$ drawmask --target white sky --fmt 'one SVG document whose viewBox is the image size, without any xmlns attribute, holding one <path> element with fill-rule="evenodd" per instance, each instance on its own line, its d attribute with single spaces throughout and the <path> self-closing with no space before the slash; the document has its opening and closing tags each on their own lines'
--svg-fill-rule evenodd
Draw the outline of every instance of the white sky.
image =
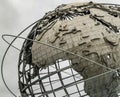
<svg viewBox="0 0 120 97">
<path fill-rule="evenodd" d="M 54 9 L 55 8 L 59 5 L 61 4 L 74 3 L 72 2 L 91 1 L 89 0 L 0 0 L 0 62 L 1 62 L 3 54 L 4 54 L 5 50 L 8 45 L 1 39 L 1 35 L 4 34 L 12 34 L 17 35 L 20 31 L 31 23 L 40 18 L 47 12 Z M 18 51 L 14 51 L 16 50 L 14 49 L 9 50 L 11 51 L 6 58 L 8 59 L 4 61 L 6 61 L 5 64 L 5 77 L 11 89 L 13 89 L 16 94 L 20 93 L 19 92 L 17 84 L 17 61 Z M 0 76 L 0 97 L 13 97 L 7 90 L 4 85 Z M 120 4 L 120 0 L 91 0 L 94 2 L 102 2 Z M 15 44 L 17 45 L 15 46 L 19 46 L 19 42 Z"/>
</svg>

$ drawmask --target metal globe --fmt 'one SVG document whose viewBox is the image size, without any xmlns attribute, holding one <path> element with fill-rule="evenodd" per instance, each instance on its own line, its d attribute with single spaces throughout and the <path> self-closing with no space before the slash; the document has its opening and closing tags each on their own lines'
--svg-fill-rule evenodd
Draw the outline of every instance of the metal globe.
<svg viewBox="0 0 120 97">
<path fill-rule="evenodd" d="M 27 38 L 32 40 L 25 40 L 25 41 L 21 50 L 19 64 L 19 86 L 22 97 L 118 97 L 119 88 L 120 82 L 120 67 L 119 69 L 120 63 L 120 43 L 119 45 L 120 36 L 119 32 L 120 26 L 120 6 L 113 4 L 107 4 L 88 2 L 90 3 L 82 3 L 64 4 L 59 6 L 54 10 L 47 13 L 45 15 L 32 29 Z"/>
</svg>

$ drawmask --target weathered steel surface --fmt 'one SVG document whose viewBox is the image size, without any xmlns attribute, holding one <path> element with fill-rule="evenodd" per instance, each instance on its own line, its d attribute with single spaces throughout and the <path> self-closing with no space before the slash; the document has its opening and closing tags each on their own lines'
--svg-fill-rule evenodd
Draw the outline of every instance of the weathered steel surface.
<svg viewBox="0 0 120 97">
<path fill-rule="evenodd" d="M 35 40 L 61 48 L 64 50 L 73 52 L 78 55 L 80 55 L 103 65 L 112 69 L 117 69 L 120 65 L 120 42 L 119 44 L 120 38 L 120 7 L 115 5 L 108 5 L 98 4 L 90 2 L 91 3 L 78 3 L 60 6 L 53 11 L 46 13 L 46 14 L 37 25 Z M 68 54 L 64 52 L 51 47 L 34 42 L 32 45 L 31 49 L 32 57 L 31 55 L 32 61 L 32 63 L 36 65 L 40 68 L 45 68 L 50 65 L 54 64 L 55 60 L 61 59 L 66 60 L 71 60 L 73 68 L 79 73 L 83 76 L 84 79 L 90 78 L 108 71 L 108 69 L 107 69 L 89 61 L 79 57 Z M 118 71 L 117 71 L 117 73 L 113 72 L 104 75 L 87 81 L 85 81 L 85 92 L 91 97 L 118 97 L 117 94 L 117 90 L 116 90 L 119 84 L 119 75 L 116 74 L 120 72 Z"/>
</svg>

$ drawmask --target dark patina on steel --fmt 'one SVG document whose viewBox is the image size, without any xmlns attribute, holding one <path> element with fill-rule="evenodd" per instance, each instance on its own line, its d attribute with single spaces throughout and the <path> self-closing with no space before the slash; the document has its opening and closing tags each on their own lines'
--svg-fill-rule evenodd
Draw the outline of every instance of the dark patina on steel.
<svg viewBox="0 0 120 97">
<path fill-rule="evenodd" d="M 46 13 L 44 17 L 33 27 L 27 38 L 40 42 L 45 44 L 40 44 L 36 42 L 29 40 L 25 40 L 25 41 L 21 50 L 19 64 L 19 84 L 20 90 L 22 97 L 59 97 L 56 92 L 63 91 L 61 94 L 61 97 L 86 97 L 87 95 L 90 97 L 118 97 L 119 88 L 120 82 L 120 43 L 119 44 L 120 38 L 120 6 L 113 4 L 107 4 L 88 2 L 90 3 L 82 3 L 64 4 L 58 7 L 53 11 Z M 60 62 L 65 60 L 69 60 L 69 65 L 61 68 Z M 67 69 L 71 70 L 71 75 L 64 78 L 61 72 L 65 73 Z M 72 77 L 74 81 L 70 83 L 65 83 L 64 80 Z M 72 94 L 68 89 L 73 86 L 76 86 L 72 89 L 77 89 Z M 61 83 L 56 89 L 53 84 L 57 81 Z M 79 82 L 81 83 L 84 82 L 84 89 L 80 90 Z M 59 79 L 52 79 L 51 76 L 56 75 Z M 50 86 L 51 90 L 46 88 L 47 84 L 51 85 Z M 74 77 L 79 74 L 79 80 Z M 51 71 L 50 66 L 52 66 L 55 70 Z M 36 88 L 40 90 L 35 93 Z"/>
</svg>

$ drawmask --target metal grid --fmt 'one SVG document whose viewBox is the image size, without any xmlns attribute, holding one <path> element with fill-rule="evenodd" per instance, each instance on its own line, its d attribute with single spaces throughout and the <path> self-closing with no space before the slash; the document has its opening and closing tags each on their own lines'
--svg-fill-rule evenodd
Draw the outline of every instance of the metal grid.
<svg viewBox="0 0 120 97">
<path fill-rule="evenodd" d="M 52 65 L 46 67 L 46 69 L 44 68 L 42 69 L 34 65 L 26 64 L 26 60 L 22 58 L 25 58 L 23 57 L 21 56 L 19 67 L 19 86 L 23 97 L 25 96 L 32 97 L 69 97 L 67 96 L 74 97 L 79 97 L 77 96 L 83 97 L 87 97 L 86 92 L 85 94 L 83 86 L 84 82 L 82 76 L 74 70 L 73 71 L 71 60 L 62 60 L 64 59 L 55 60 L 53 56 L 53 60 L 54 64 L 50 64 Z M 56 52 L 58 51 L 56 48 Z M 49 60 L 47 60 L 48 62 L 49 64 Z M 49 47 L 47 48 L 52 48 L 50 47 Z M 66 58 L 66 53 L 65 56 Z M 72 56 L 74 56 L 73 54 Z M 28 57 L 24 57 L 26 58 Z M 21 54 L 22 56 L 22 53 Z"/>
<path fill-rule="evenodd" d="M 68 57 L 70 56 L 72 56 L 72 60 L 74 57 L 77 59 L 81 58 L 75 54 L 72 53 L 74 52 L 69 53 L 68 52 L 63 50 L 62 53 L 65 53 L 64 56 L 63 55 L 61 59 L 57 59 L 56 61 L 56 57 L 58 57 L 61 50 L 51 46 L 48 44 L 42 44 L 36 43 L 43 49 L 47 50 L 47 49 L 51 51 L 47 52 L 40 52 L 45 54 L 41 54 L 41 59 L 47 58 L 47 66 L 40 66 L 40 67 L 35 64 L 31 62 L 32 58 L 31 47 L 34 41 L 28 40 L 26 40 L 23 45 L 20 56 L 19 63 L 19 85 L 22 96 L 31 97 L 75 97 L 75 96 L 78 97 L 78 96 L 83 97 L 90 97 L 85 93 L 83 85 L 84 87 L 84 81 L 80 74 L 73 70 L 71 59 L 71 58 Z M 58 15 L 54 15 L 55 14 L 57 13 L 55 12 L 46 14 L 46 15 L 32 30 L 30 34 L 28 36 L 29 39 L 35 40 L 36 36 L 40 34 L 40 33 L 44 33 L 50 29 L 56 22 L 57 19 L 64 20 L 69 19 L 67 20 L 71 20 L 74 17 L 79 15 L 82 16 L 89 14 L 90 14 L 89 9 L 85 9 L 84 11 L 78 12 L 73 8 L 71 11 L 73 10 L 74 14 L 68 13 L 67 12 L 66 9 L 62 11 L 67 13 L 64 16 L 64 14 L 60 15 L 58 11 Z M 83 5 L 83 8 L 97 8 L 110 13 L 111 15 L 112 11 L 107 10 L 103 7 L 99 7 L 99 4 L 93 4 L 93 6 L 90 2 L 88 5 Z M 47 21 L 51 24 L 48 26 L 42 26 L 43 28 L 41 31 L 40 24 L 40 23 L 46 25 L 44 21 L 44 18 L 45 20 L 47 16 L 51 16 L 51 13 L 53 14 L 53 16 Z M 46 56 L 48 56 L 50 52 L 54 52 L 52 51 L 57 52 L 58 55 L 55 55 L 51 56 L 50 61 L 49 58 Z M 112 69 L 105 66 L 103 66 L 100 64 L 94 63 L 99 67 L 105 68 L 114 72 Z M 102 21 L 98 20 L 104 25 L 105 22 L 101 22 Z M 111 26 L 113 26 L 109 24 L 107 25 L 105 24 L 105 26 Z M 59 9 L 61 7 L 65 6 L 63 5 L 59 7 L 57 8 Z M 88 79 L 89 80 L 93 79 L 95 77 Z M 41 60 L 43 63 L 44 64 L 44 60 Z M 94 19 L 93 16 L 90 18 Z M 70 37 L 70 39 L 71 39 L 73 40 L 74 39 Z M 36 56 L 38 56 L 37 54 L 36 52 Z M 69 56 L 67 56 L 67 54 L 69 54 Z M 86 61 L 90 61 L 92 60 L 88 60 Z M 115 15 L 113 14 L 112 14 L 113 16 Z M 69 48 L 69 47 L 70 46 L 66 47 Z M 39 55 L 38 59 L 40 57 Z M 79 7 L 81 6 L 76 6 Z M 112 29 L 115 30 L 117 29 Z"/>
<path fill-rule="evenodd" d="M 25 39 L 25 41 L 22 48 L 20 53 L 20 57 L 18 66 L 19 76 L 19 86 L 22 97 L 62 97 L 60 96 L 65 97 L 89 97 L 84 91 L 84 86 L 83 88 L 84 81 L 80 74 L 77 73 L 72 67 L 71 60 L 67 60 L 63 59 L 55 60 L 53 56 L 53 61 L 54 63 L 49 66 L 48 66 L 45 68 L 40 68 L 30 62 L 31 60 L 31 47 L 34 39 L 38 33 L 37 34 L 37 29 L 39 24 L 42 19 L 33 27 L 33 28 L 30 34 L 28 35 L 28 39 Z M 29 53 L 26 57 L 25 53 L 26 49 Z M 68 19 L 72 18 L 73 15 L 71 15 L 67 17 Z M 60 17 L 60 19 L 67 19 L 64 17 Z M 47 45 L 43 45 L 49 48 L 52 48 Z M 76 57 L 76 55 L 70 53 L 71 55 Z M 20 38 L 19 35 L 15 38 Z M 57 17 L 53 18 L 55 19 L 59 18 Z M 56 49 L 54 50 L 58 51 L 60 50 Z M 77 15 L 82 15 L 80 14 L 74 14 Z M 105 4 L 108 5 L 109 8 L 109 4 Z M 66 58 L 66 53 L 65 56 Z M 52 19 L 51 21 L 53 21 Z M 79 57 L 78 55 L 77 57 Z M 48 61 L 49 63 L 49 60 Z"/>
<path fill-rule="evenodd" d="M 24 48 L 22 48 L 22 51 L 20 55 L 19 66 L 18 70 L 19 72 L 19 86 L 22 97 L 76 97 L 90 97 L 85 93 L 84 88 L 84 81 L 89 80 L 95 79 L 104 75 L 104 74 L 106 75 L 115 71 L 109 71 L 97 76 L 92 77 L 85 80 L 83 80 L 82 76 L 74 70 L 70 59 L 68 58 L 66 58 L 70 60 L 65 60 L 64 57 L 65 59 L 68 55 L 68 53 L 70 57 L 71 55 L 73 59 L 75 57 L 77 60 L 80 56 L 77 55 L 72 53 L 73 52 L 69 53 L 67 51 L 63 51 L 64 53 L 63 59 L 56 60 L 55 57 L 52 57 L 54 64 L 51 64 L 50 65 L 43 68 L 44 67 L 38 67 L 37 65 L 33 64 L 27 64 L 26 60 L 27 58 L 28 57 L 24 57 Z M 50 48 L 54 49 L 55 52 L 57 52 L 60 50 L 58 49 L 53 48 L 47 45 L 41 44 L 39 45 L 45 46 L 49 49 Z M 26 56 L 30 56 L 32 54 L 30 54 Z M 47 60 L 48 62 L 49 63 L 49 60 Z M 47 53 L 46 54 L 47 56 Z M 51 60 L 50 62 L 51 63 Z"/>
</svg>

